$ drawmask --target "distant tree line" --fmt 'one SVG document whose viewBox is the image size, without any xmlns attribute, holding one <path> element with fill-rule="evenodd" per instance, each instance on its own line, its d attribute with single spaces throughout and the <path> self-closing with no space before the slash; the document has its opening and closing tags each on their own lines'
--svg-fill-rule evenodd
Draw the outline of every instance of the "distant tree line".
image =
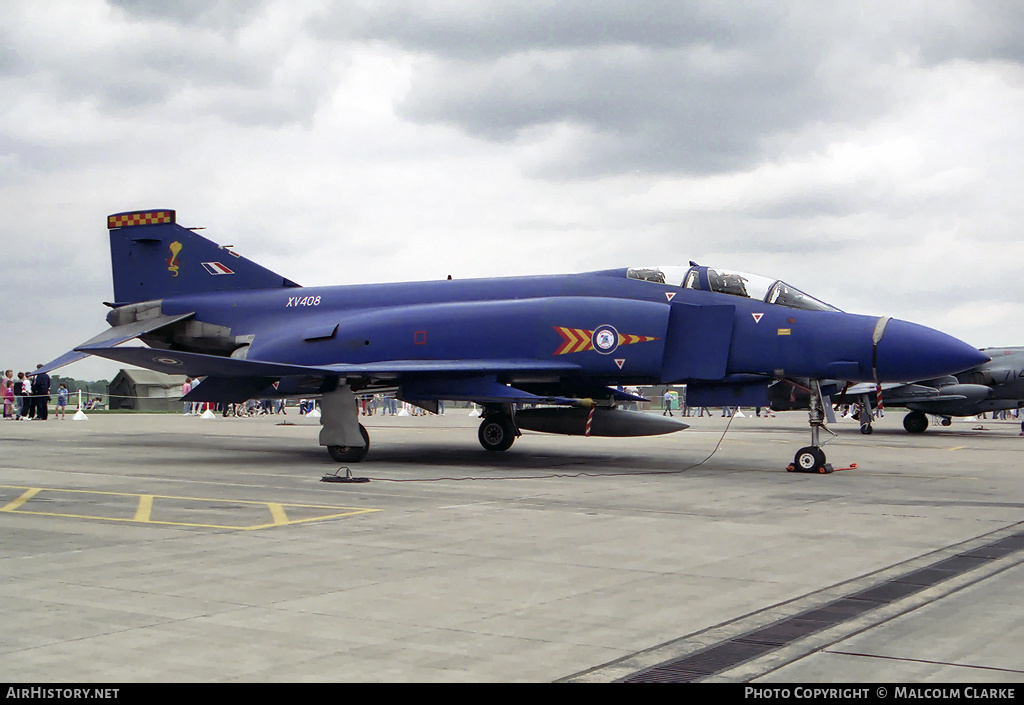
<svg viewBox="0 0 1024 705">
<path fill-rule="evenodd" d="M 80 389 L 85 396 L 91 396 L 106 395 L 110 380 L 87 381 L 55 375 L 51 375 L 51 396 L 55 395 L 57 387 L 62 383 L 66 385 L 70 391 L 70 396 L 75 396 Z"/>
</svg>

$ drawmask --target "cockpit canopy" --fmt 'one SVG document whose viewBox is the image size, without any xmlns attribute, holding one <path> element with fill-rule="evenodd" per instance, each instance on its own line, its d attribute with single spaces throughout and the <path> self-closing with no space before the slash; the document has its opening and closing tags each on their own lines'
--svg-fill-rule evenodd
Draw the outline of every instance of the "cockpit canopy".
<svg viewBox="0 0 1024 705">
<path fill-rule="evenodd" d="M 693 265 L 689 267 L 672 266 L 664 267 L 640 267 L 626 269 L 628 278 L 670 286 L 728 294 L 802 310 L 839 311 L 839 309 L 819 300 L 780 280 L 740 272 L 715 269 L 705 266 Z"/>
</svg>

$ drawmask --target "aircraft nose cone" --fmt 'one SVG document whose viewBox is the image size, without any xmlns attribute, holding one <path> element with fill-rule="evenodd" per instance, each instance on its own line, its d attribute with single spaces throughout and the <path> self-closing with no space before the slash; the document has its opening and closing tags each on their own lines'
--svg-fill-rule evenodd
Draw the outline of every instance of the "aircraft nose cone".
<svg viewBox="0 0 1024 705">
<path fill-rule="evenodd" d="M 878 381 L 905 382 L 921 381 L 945 375 L 954 374 L 988 361 L 989 357 L 977 349 L 958 339 L 934 329 L 893 318 L 887 322 L 878 345 L 875 367 L 877 371 Z"/>
</svg>

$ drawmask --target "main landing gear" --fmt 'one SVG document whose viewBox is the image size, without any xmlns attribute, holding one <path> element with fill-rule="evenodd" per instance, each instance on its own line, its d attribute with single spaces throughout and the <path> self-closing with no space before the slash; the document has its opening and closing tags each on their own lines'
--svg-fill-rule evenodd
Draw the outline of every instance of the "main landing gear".
<svg viewBox="0 0 1024 705">
<path fill-rule="evenodd" d="M 517 436 L 521 435 L 514 422 L 514 412 L 511 405 L 506 405 L 507 409 L 501 408 L 491 409 L 485 408 L 483 419 L 478 430 L 478 438 L 481 445 L 485 450 L 492 452 L 502 452 L 508 450 L 513 444 Z"/>
<path fill-rule="evenodd" d="M 809 420 L 811 428 L 811 445 L 800 449 L 796 454 L 790 471 L 799 472 L 827 474 L 835 471 L 832 465 L 827 463 L 825 454 L 819 441 L 820 429 L 826 429 L 824 421 L 824 404 L 818 380 L 810 380 Z"/>
<path fill-rule="evenodd" d="M 858 418 L 860 425 L 860 432 L 866 435 L 870 435 L 873 431 L 872 423 L 873 413 L 869 397 L 867 395 L 863 395 L 858 403 Z"/>
<path fill-rule="evenodd" d="M 919 411 L 912 411 L 905 416 L 903 422 L 904 427 L 907 432 L 916 434 L 923 433 L 927 428 L 929 423 L 926 413 Z"/>
<path fill-rule="evenodd" d="M 342 463 L 353 463 L 362 461 L 366 456 L 369 450 L 370 442 L 368 433 L 363 425 L 359 424 L 358 428 L 364 442 L 364 446 L 354 446 L 330 445 L 326 446 L 329 454 L 334 461 Z"/>
<path fill-rule="evenodd" d="M 336 390 L 322 395 L 320 402 L 321 417 L 320 422 L 322 426 L 319 436 L 320 445 L 326 447 L 332 459 L 337 462 L 348 463 L 361 462 L 366 456 L 370 446 L 368 432 L 358 421 L 358 414 L 354 394 L 348 385 L 340 384 Z"/>
</svg>

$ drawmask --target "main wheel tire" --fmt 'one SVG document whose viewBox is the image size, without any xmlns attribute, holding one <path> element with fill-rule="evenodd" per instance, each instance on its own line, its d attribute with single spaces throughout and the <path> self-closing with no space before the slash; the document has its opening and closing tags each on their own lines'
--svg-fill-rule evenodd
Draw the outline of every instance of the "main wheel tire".
<svg viewBox="0 0 1024 705">
<path fill-rule="evenodd" d="M 914 411 L 909 413 L 904 417 L 903 424 L 906 431 L 910 433 L 922 433 L 928 428 L 928 420 L 925 412 Z"/>
<path fill-rule="evenodd" d="M 944 427 L 950 427 L 952 422 L 950 417 L 943 417 L 940 421 L 940 425 Z"/>
<path fill-rule="evenodd" d="M 512 445 L 515 439 L 515 428 L 510 418 L 504 414 L 494 414 L 484 418 L 479 427 L 478 438 L 483 448 L 491 452 L 499 452 L 508 450 Z"/>
<path fill-rule="evenodd" d="M 354 463 L 362 461 L 366 456 L 370 446 L 370 442 L 368 433 L 363 425 L 359 423 L 359 431 L 365 443 L 363 447 L 353 446 L 327 446 L 327 449 L 332 459 L 337 462 L 348 463 Z"/>
<path fill-rule="evenodd" d="M 801 472 L 815 473 L 819 473 L 823 471 L 826 461 L 825 453 L 819 448 L 810 446 L 800 449 L 796 454 L 794 460 L 794 470 Z"/>
</svg>

